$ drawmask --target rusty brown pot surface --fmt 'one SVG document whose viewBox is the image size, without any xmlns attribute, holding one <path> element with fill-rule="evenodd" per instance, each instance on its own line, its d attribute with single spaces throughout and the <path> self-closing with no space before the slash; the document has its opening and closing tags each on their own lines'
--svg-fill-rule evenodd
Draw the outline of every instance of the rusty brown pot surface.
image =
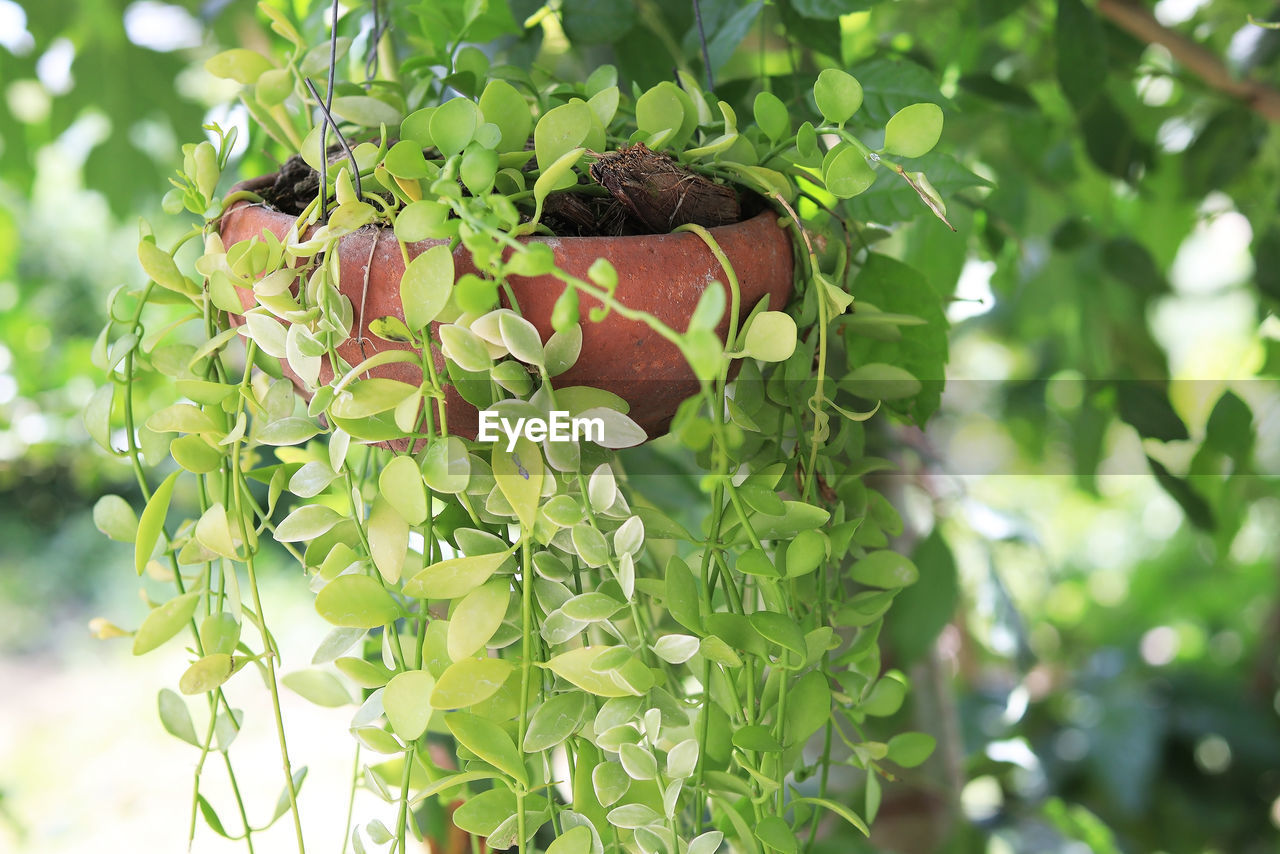
<svg viewBox="0 0 1280 854">
<path fill-rule="evenodd" d="M 626 307 L 650 313 L 672 329 L 683 330 L 708 283 L 726 280 L 722 268 L 706 244 L 694 233 L 609 237 L 527 237 L 552 247 L 558 268 L 583 279 L 596 258 L 608 259 L 619 272 L 615 297 Z M 580 302 L 583 338 L 579 362 L 554 380 L 555 387 L 590 386 L 611 391 L 629 402 L 631 417 L 652 439 L 666 432 L 680 402 L 698 391 L 697 379 L 678 349 L 644 324 L 612 313 L 598 323 L 586 318 L 598 301 L 584 295 Z M 352 301 L 357 327 L 336 352 L 353 366 L 379 350 L 410 348 L 372 336 L 368 323 L 384 315 L 405 318 L 398 290 L 405 265 L 394 233 L 389 228 L 368 227 L 339 239 L 340 291 Z M 782 309 L 792 294 L 793 259 L 790 239 L 772 212 L 766 211 L 746 221 L 709 229 L 739 276 L 742 318 L 767 294 L 771 311 Z M 221 221 L 220 234 L 226 246 L 270 231 L 283 240 L 296 218 L 258 203 L 233 202 Z M 535 325 L 545 343 L 552 333 L 551 313 L 565 286 L 551 275 L 509 278 L 521 314 Z M 445 402 L 450 432 L 474 439 L 478 425 L 478 412 L 449 385 Z M 372 370 L 372 375 L 420 384 L 421 371 L 409 363 L 394 363 Z M 456 275 L 477 272 L 469 252 L 460 246 L 454 253 Z M 411 258 L 444 241 L 428 240 L 407 244 Z M 257 190 L 274 182 L 274 174 L 238 185 L 236 189 Z M 246 310 L 255 305 L 253 293 L 243 289 L 238 293 Z M 319 381 L 329 383 L 334 375 L 326 357 Z M 437 369 L 444 371 L 444 356 L 433 346 Z M 717 330 L 722 340 L 727 336 L 728 313 Z M 284 364 L 285 373 L 298 385 L 298 380 Z"/>
</svg>

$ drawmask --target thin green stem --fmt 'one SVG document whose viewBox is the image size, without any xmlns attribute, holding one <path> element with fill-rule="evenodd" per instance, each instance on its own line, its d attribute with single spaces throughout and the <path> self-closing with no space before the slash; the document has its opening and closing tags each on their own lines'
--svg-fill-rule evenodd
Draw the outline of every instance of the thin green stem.
<svg viewBox="0 0 1280 854">
<path fill-rule="evenodd" d="M 533 617 L 533 571 L 530 541 L 531 531 L 521 530 L 521 615 L 522 637 L 521 686 L 519 705 L 518 747 L 522 750 L 528 727 L 528 699 L 532 667 L 533 644 L 532 639 Z M 518 787 L 516 792 L 517 804 L 517 822 L 518 846 L 523 854 L 526 840 L 526 816 L 524 787 Z"/>
</svg>

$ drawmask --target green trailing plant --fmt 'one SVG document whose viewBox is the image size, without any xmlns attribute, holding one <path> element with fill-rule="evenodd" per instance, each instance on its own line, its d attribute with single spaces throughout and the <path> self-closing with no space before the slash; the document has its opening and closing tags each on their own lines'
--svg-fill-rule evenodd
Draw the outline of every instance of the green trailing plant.
<svg viewBox="0 0 1280 854">
<path fill-rule="evenodd" d="M 863 88 L 847 72 L 826 68 L 790 103 L 757 86 L 747 114 L 701 88 L 690 73 L 643 90 L 604 65 L 580 83 L 500 65 L 463 41 L 491 23 L 482 3 L 418 19 L 419 31 L 365 34 L 387 78 L 333 82 L 349 40 L 309 45 L 301 23 L 263 4 L 283 52 L 226 51 L 208 62 L 212 73 L 238 81 L 257 129 L 319 173 L 292 232 L 223 245 L 218 224 L 231 203 L 264 200 L 243 190 L 220 196 L 235 134 L 187 146 L 166 210 L 195 224 L 163 247 L 148 230 L 138 246 L 146 283 L 114 292 L 98 356 L 110 375 L 85 412 L 91 435 L 134 468 L 145 503 L 139 515 L 119 496 L 104 497 L 94 515 L 109 537 L 132 543 L 153 609 L 132 634 L 135 655 L 184 635 L 192 660 L 175 687 L 158 696 L 163 726 L 199 752 L 191 818 L 252 848 L 264 816 L 240 800 L 230 749 L 243 718 L 232 702 L 242 668 L 258 670 L 273 698 L 284 789 L 270 822 L 289 816 L 303 850 L 302 769 L 290 754 L 278 693 L 286 687 L 323 706 L 352 706 L 353 787 L 364 786 L 389 803 L 386 817 L 349 830 L 349 844 L 407 851 L 425 801 L 457 805 L 452 822 L 490 847 L 554 851 L 794 852 L 811 847 L 828 819 L 865 831 L 880 802 L 881 778 L 924 761 L 934 742 L 921 732 L 874 738 L 867 723 L 897 712 L 908 688 L 902 674 L 883 670 L 876 638 L 897 592 L 918 578 L 911 560 L 889 547 L 903 523 L 866 476 L 888 464 L 868 450 L 867 420 L 881 407 L 922 421 L 936 404 L 946 334 L 938 299 L 921 279 L 869 247 L 876 238 L 847 204 L 883 175 L 904 184 L 941 218 L 944 204 L 913 164 L 939 141 L 943 112 L 932 102 L 905 106 L 882 129 L 859 122 Z M 735 274 L 709 228 L 688 224 L 724 264 L 683 329 L 671 327 L 616 298 L 617 271 L 601 258 L 584 278 L 561 269 L 547 244 L 523 239 L 547 231 L 543 216 L 556 194 L 603 195 L 590 170 L 598 154 L 641 143 L 708 181 L 753 193 L 778 212 L 795 248 L 795 297 L 785 313 L 742 304 Z M 613 312 L 648 325 L 683 353 L 699 383 L 655 455 L 618 450 L 645 439 L 620 398 L 595 388 L 553 388 L 553 379 L 579 359 L 582 326 Z M 414 349 L 383 350 L 351 365 L 336 350 L 352 333 L 356 309 L 336 287 L 341 238 L 372 226 L 393 229 L 403 255 L 402 316 L 378 318 L 374 334 Z M 306 570 L 318 614 L 333 627 L 309 663 L 281 660 L 261 586 L 260 561 L 277 546 Z M 562 409 L 603 419 L 602 441 L 480 443 L 452 434 L 441 402 L 449 384 L 478 406 L 516 417 Z M 511 276 L 552 275 L 563 284 L 549 340 L 499 298 Z M 696 477 L 697 501 L 680 508 L 649 474 L 659 459 Z M 213 760 L 231 777 L 234 804 L 211 804 L 200 785 Z M 832 791 L 835 766 L 861 771 L 859 801 Z M 368 373 L 395 360 L 418 366 L 417 385 Z M 146 375 L 163 376 L 170 402 L 134 394 Z M 395 66 L 395 34 L 426 53 Z M 467 250 L 479 274 L 456 275 L 455 248 Z M 428 344 L 443 351 L 448 370 L 438 371 Z M 728 313 L 727 344 L 714 330 Z M 453 745 L 448 763 L 431 744 Z"/>
</svg>

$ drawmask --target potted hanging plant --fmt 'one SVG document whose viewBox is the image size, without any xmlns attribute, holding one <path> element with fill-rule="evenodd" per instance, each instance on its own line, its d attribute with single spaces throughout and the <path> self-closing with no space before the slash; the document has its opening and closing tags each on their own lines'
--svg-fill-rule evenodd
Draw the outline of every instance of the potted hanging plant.
<svg viewBox="0 0 1280 854">
<path fill-rule="evenodd" d="M 642 90 L 605 65 L 580 82 L 499 65 L 462 41 L 486 28 L 484 4 L 418 18 L 419 33 L 376 25 L 364 38 L 384 65 L 397 55 L 396 38 L 440 48 L 382 78 L 337 82 L 346 39 L 311 45 L 296 21 L 263 4 L 281 52 L 224 51 L 208 68 L 239 83 L 257 129 L 275 141 L 282 169 L 219 194 L 235 134 L 188 146 L 166 209 L 197 221 L 167 247 L 146 233 L 138 247 L 146 284 L 114 293 L 99 356 L 112 375 L 85 412 L 90 432 L 133 465 L 145 503 L 139 515 L 115 495 L 98 504 L 99 527 L 132 545 L 155 607 L 131 634 L 136 655 L 184 635 L 192 660 L 158 702 L 163 726 L 202 751 L 227 750 L 242 720 L 232 701 L 247 667 L 261 672 L 277 712 L 284 790 L 271 822 L 289 814 L 303 849 L 301 779 L 278 703 L 282 685 L 324 705 L 351 705 L 355 780 L 389 803 L 387 816 L 348 830 L 357 851 L 370 841 L 407 852 L 425 801 L 455 805 L 451 823 L 490 847 L 574 851 L 799 851 L 831 820 L 865 831 L 880 802 L 880 777 L 924 761 L 933 740 L 917 732 L 878 741 L 864 734 L 866 719 L 893 714 L 907 690 L 902 674 L 882 671 L 876 637 L 897 592 L 918 577 L 912 561 L 888 547 L 902 522 L 863 477 L 883 464 L 868 454 L 864 424 L 883 400 L 910 414 L 923 386 L 904 366 L 877 361 L 877 344 L 943 328 L 936 299 L 916 316 L 853 303 L 860 272 L 893 263 L 867 253 L 856 217 L 845 204 L 884 174 L 907 185 L 941 217 L 942 202 L 909 163 L 938 142 L 943 114 L 935 104 L 906 105 L 882 130 L 858 122 L 863 89 L 849 73 L 827 68 L 790 105 L 758 86 L 739 110 L 688 75 Z M 309 662 L 282 661 L 258 580 L 260 556 L 275 543 L 303 568 L 329 634 Z M 653 456 L 619 451 L 666 434 L 663 454 L 698 479 L 693 507 L 673 508 Z M 192 806 L 218 834 L 252 840 L 266 818 L 238 803 L 239 823 L 199 790 Z M 857 808 L 829 788 L 835 767 L 857 768 L 862 794 Z M 146 375 L 163 377 L 172 403 L 133 393 Z M 202 249 L 191 264 L 178 257 L 189 242 Z M 883 303 L 894 300 L 885 285 L 867 285 Z M 204 698 L 197 726 L 187 698 Z"/>
</svg>

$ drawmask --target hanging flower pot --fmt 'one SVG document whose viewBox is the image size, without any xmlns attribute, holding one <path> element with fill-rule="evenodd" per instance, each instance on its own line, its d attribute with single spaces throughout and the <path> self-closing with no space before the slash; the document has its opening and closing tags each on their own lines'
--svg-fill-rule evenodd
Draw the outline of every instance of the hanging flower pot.
<svg viewBox="0 0 1280 854">
<path fill-rule="evenodd" d="M 726 280 L 725 268 L 698 234 L 680 233 L 585 237 L 524 237 L 551 247 L 558 268 L 584 279 L 597 259 L 606 259 L 618 272 L 615 298 L 627 307 L 651 315 L 673 329 L 684 330 L 709 283 Z M 577 362 L 554 380 L 557 387 L 586 386 L 614 393 L 630 406 L 629 416 L 652 438 L 665 433 L 680 402 L 697 391 L 699 382 L 681 350 L 647 324 L 612 313 L 595 322 L 587 319 L 594 302 L 587 296 L 582 303 L 582 350 Z M 353 366 L 386 349 L 409 349 L 411 345 L 378 337 L 369 325 L 386 316 L 405 320 L 400 287 L 406 264 L 395 235 L 389 228 L 366 227 L 339 240 L 339 291 L 352 302 L 355 323 L 350 336 L 336 349 L 339 356 Z M 792 240 L 770 210 L 741 221 L 708 229 L 739 280 L 741 322 L 766 295 L 769 310 L 781 310 L 792 293 Z M 510 295 L 501 294 L 504 307 L 515 308 L 536 327 L 544 342 L 552 335 L 552 312 L 566 286 L 551 275 L 509 278 Z M 231 205 L 221 221 L 220 235 L 226 247 L 269 231 L 283 242 L 295 225 L 295 217 L 266 205 L 243 200 Z M 446 410 L 451 433 L 476 438 L 477 409 L 451 385 L 446 388 Z M 376 366 L 369 375 L 418 384 L 422 371 L 406 361 Z M 470 252 L 460 245 L 453 253 L 456 275 L 479 274 Z M 241 183 L 236 189 L 259 190 L 275 184 L 276 174 Z M 445 240 L 422 240 L 407 245 L 410 260 Z M 320 369 L 320 383 L 331 383 L 334 373 L 326 356 Z M 239 295 L 246 311 L 256 305 L 253 292 L 240 288 Z M 727 312 L 715 329 L 723 342 L 730 326 Z M 444 355 L 433 345 L 435 366 L 442 374 L 446 368 Z M 298 377 L 285 362 L 282 370 L 299 385 Z"/>
</svg>

